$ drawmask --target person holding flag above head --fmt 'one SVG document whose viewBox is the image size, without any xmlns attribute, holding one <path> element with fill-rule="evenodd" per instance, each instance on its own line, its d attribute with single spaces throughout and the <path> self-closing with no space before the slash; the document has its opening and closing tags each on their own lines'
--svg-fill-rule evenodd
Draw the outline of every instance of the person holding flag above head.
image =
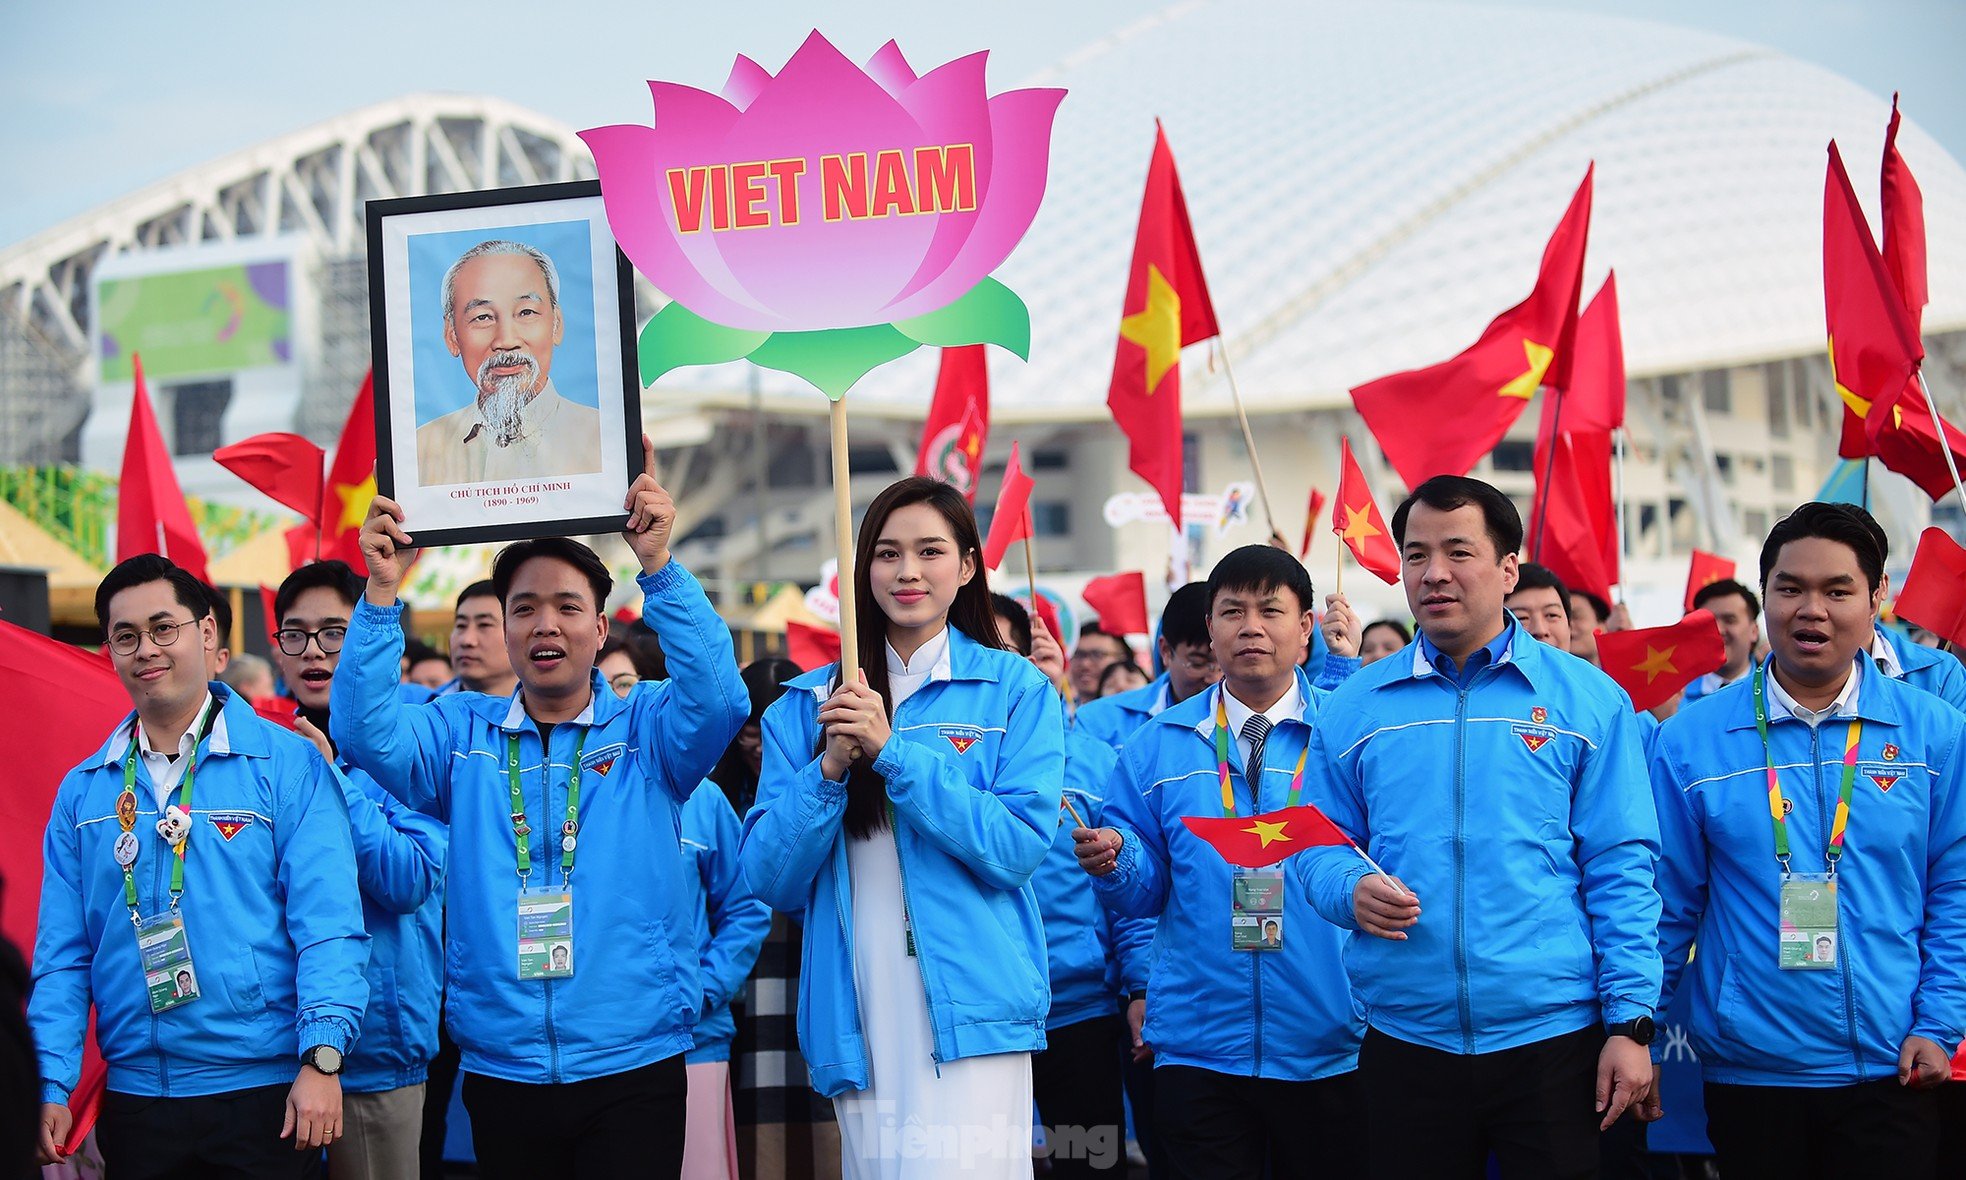
<svg viewBox="0 0 1966 1180">
<path fill-rule="evenodd" d="M 751 888 L 777 910 L 805 914 L 798 1038 L 813 1087 L 835 1101 L 847 1177 L 941 1176 L 954 1172 L 1007 1178 L 1031 1175 L 1032 1053 L 1044 1047 L 1049 1000 L 1044 927 L 1030 880 L 1047 855 L 1059 822 L 1064 771 L 1062 701 L 1044 673 L 1004 646 L 992 613 L 976 519 L 961 493 L 942 481 L 908 476 L 878 494 L 862 518 L 852 568 L 858 632 L 841 637 L 859 656 L 859 678 L 842 684 L 839 664 L 796 677 L 763 717 L 764 750 L 757 798 L 746 819 L 740 858 Z"/>
<path fill-rule="evenodd" d="M 1287 887 L 1283 861 L 1318 838 L 1309 817 L 1275 814 L 1299 805 L 1312 732 L 1322 721 L 1325 696 L 1298 667 L 1313 629 L 1311 580 L 1293 553 L 1251 544 L 1225 555 L 1212 572 L 1204 599 L 1210 646 L 1223 677 L 1219 684 L 1162 711 L 1127 741 L 1103 826 L 1075 830 L 1076 854 L 1108 908 L 1128 917 L 1158 917 L 1145 1032 L 1155 1051 L 1155 1130 L 1176 1177 L 1245 1178 L 1358 1174 L 1364 1162 L 1366 1108 L 1354 1075 L 1361 1027 L 1339 957 L 1341 938 Z M 1231 818 L 1228 850 L 1185 820 Z M 1333 648 L 1356 647 L 1356 620 Z"/>
<path fill-rule="evenodd" d="M 1656 825 L 1630 701 L 1605 675 L 1564 651 L 1533 640 L 1503 605 L 1516 579 L 1523 524 L 1510 499 L 1486 482 L 1440 475 L 1421 484 L 1393 514 L 1406 594 L 1421 633 L 1406 653 L 1368 666 L 1333 694 L 1312 734 L 1306 796 L 1397 878 L 1387 877 L 1346 847 L 1313 847 L 1291 864 L 1317 912 L 1352 933 L 1344 954 L 1352 985 L 1370 1013 L 1358 1070 L 1370 1109 L 1394 1111 L 1425 1132 L 1372 1135 L 1370 1176 L 1480 1177 L 1492 1151 L 1504 1177 L 1595 1175 L 1601 1131 L 1630 1109 L 1656 1118 L 1648 1054 L 1659 986 Z"/>
<path fill-rule="evenodd" d="M 624 700 L 611 691 L 594 666 L 609 626 L 603 607 L 613 579 L 592 549 L 560 537 L 519 541 L 500 551 L 491 571 L 518 689 L 507 699 L 467 691 L 406 707 L 394 690 L 403 639 L 397 598 L 414 526 L 392 500 L 376 498 L 361 536 L 370 576 L 331 689 L 333 735 L 342 753 L 403 801 L 451 826 L 446 888 L 446 1022 L 462 1053 L 463 1091 L 480 1168 L 485 1176 L 675 1174 L 683 1160 L 685 1052 L 703 999 L 694 907 L 678 837 L 683 807 L 746 719 L 748 705 L 728 633 L 693 576 L 670 558 L 675 505 L 655 480 L 653 446 L 644 438 L 648 467 L 628 488 L 626 541 L 640 562 L 644 620 L 662 638 L 673 680 L 639 683 Z"/>
<path fill-rule="evenodd" d="M 1760 565 L 1771 654 L 1746 678 L 1703 697 L 1660 728 L 1650 756 L 1662 838 L 1664 997 L 1690 988 L 1692 1044 L 1703 1065 L 1708 1131 L 1726 1176 L 1933 1175 L 1940 1130 L 1936 1086 L 1950 1075 L 1948 1059 L 1966 1033 L 1966 718 L 1932 695 L 1879 672 L 1868 653 L 1883 580 L 1884 553 L 1867 513 L 1851 505 L 1811 502 L 1778 523 L 1763 545 Z"/>
</svg>

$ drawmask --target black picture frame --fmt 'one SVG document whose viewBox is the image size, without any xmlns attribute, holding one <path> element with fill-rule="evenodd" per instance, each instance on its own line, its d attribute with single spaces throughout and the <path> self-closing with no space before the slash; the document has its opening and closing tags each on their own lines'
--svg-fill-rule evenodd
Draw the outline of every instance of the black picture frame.
<svg viewBox="0 0 1966 1180">
<path fill-rule="evenodd" d="M 632 267 L 611 234 L 602 205 L 599 181 L 591 180 L 368 201 L 365 208 L 377 459 L 375 475 L 377 492 L 404 506 L 407 529 L 419 549 L 553 536 L 587 536 L 622 531 L 628 516 L 619 506 L 632 479 L 645 468 Z M 613 474 L 609 449 L 621 460 L 620 478 L 604 501 L 599 487 L 585 488 L 571 497 L 553 490 L 551 499 L 579 501 L 580 511 L 539 503 L 530 512 L 518 497 L 487 496 L 479 485 L 424 485 L 403 479 L 401 448 L 407 445 L 413 458 L 417 441 L 401 438 L 406 398 L 414 416 L 415 389 L 398 387 L 405 352 L 415 347 L 405 339 L 418 312 L 412 301 L 409 322 L 401 322 L 410 264 L 387 246 L 396 232 L 443 233 L 466 229 L 492 233 L 498 226 L 484 227 L 486 211 L 512 210 L 515 228 L 536 225 L 557 209 L 588 223 L 613 260 L 612 315 L 596 295 L 605 281 L 601 265 L 592 266 L 590 287 L 580 294 L 594 303 L 593 331 L 601 413 L 602 476 Z M 458 492 L 432 493 L 431 486 L 479 488 L 469 494 L 501 509 L 498 520 L 474 523 L 431 522 L 432 499 L 456 499 Z M 618 362 L 621 430 L 610 431 L 607 410 L 613 388 L 606 361 L 611 354 Z M 563 289 L 559 301 L 566 306 L 573 296 Z"/>
</svg>

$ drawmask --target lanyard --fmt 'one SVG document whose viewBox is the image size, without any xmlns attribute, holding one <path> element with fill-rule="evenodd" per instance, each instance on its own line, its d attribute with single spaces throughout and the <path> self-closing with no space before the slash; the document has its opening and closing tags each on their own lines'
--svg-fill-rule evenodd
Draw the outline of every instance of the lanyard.
<svg viewBox="0 0 1966 1180">
<path fill-rule="evenodd" d="M 119 823 L 126 834 L 133 830 L 136 815 L 135 788 L 141 719 L 136 722 L 124 764 L 124 787 L 118 802 Z M 180 807 L 189 818 L 191 810 L 199 747 L 209 734 L 216 719 L 217 700 L 208 703 L 201 722 L 194 722 L 197 733 L 180 788 Z M 184 865 L 190 831 L 188 824 L 184 834 L 173 846 L 174 856 L 170 887 L 170 909 L 177 910 L 184 887 Z M 122 865 L 125 899 L 133 920 L 137 920 L 139 901 L 134 879 L 132 863 Z"/>
<path fill-rule="evenodd" d="M 519 741 L 517 734 L 508 734 L 508 778 L 512 822 L 517 854 L 517 872 L 522 881 L 530 879 L 532 868 L 529 837 L 531 829 L 526 817 L 520 781 Z M 574 866 L 580 790 L 580 762 L 589 728 L 584 726 L 576 745 L 568 787 L 566 818 L 562 828 L 562 858 L 563 881 L 569 878 Z M 550 770 L 550 751 L 542 742 L 542 768 L 543 800 Z"/>
<path fill-rule="evenodd" d="M 1236 806 L 1230 779 L 1229 740 L 1226 706 L 1226 690 L 1218 686 L 1215 713 L 1215 728 L 1214 735 L 1222 804 L 1226 818 L 1236 818 Z M 1301 785 L 1308 752 L 1308 741 L 1305 748 L 1300 754 L 1293 770 L 1286 802 L 1287 807 L 1297 807 L 1301 792 Z M 1245 776 L 1251 784 L 1252 806 L 1260 810 L 1260 790 L 1261 766 L 1254 768 L 1257 773 Z"/>
<path fill-rule="evenodd" d="M 1789 874 L 1790 848 L 1778 773 L 1773 759 L 1769 736 L 1764 664 L 1756 668 L 1752 688 L 1757 729 L 1763 746 L 1776 855 L 1785 876 Z M 1855 781 L 1858 750 L 1862 728 L 1861 718 L 1853 718 L 1846 728 L 1846 741 L 1838 801 L 1825 850 L 1825 859 L 1829 873 L 1833 876 L 1843 851 Z"/>
</svg>

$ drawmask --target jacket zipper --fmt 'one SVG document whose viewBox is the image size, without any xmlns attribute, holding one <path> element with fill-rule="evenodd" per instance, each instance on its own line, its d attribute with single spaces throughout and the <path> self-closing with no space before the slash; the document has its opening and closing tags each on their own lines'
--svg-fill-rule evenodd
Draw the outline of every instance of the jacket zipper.
<svg viewBox="0 0 1966 1180">
<path fill-rule="evenodd" d="M 549 1075 L 555 1085 L 562 1082 L 559 1046 L 554 1011 L 554 994 L 558 981 L 548 978 L 544 982 L 544 1030 L 549 1050 Z M 543 826 L 551 814 L 550 748 L 547 741 L 542 737 L 541 801 L 542 805 L 540 816 Z M 550 867 L 544 867 L 552 858 L 548 856 L 542 860 L 542 870 L 545 879 L 550 883 Z M 568 889 L 571 908 L 570 883 L 566 883 Z M 558 842 L 550 842 L 556 847 Z"/>
<path fill-rule="evenodd" d="M 1842 949 L 1836 963 L 1845 1002 L 1846 1029 L 1852 1054 L 1853 1065 L 1862 1076 L 1863 1063 L 1857 1025 L 1853 984 L 1849 967 L 1849 939 L 1840 939 Z M 1833 820 L 1823 781 L 1820 742 L 1820 725 L 1811 727 L 1811 759 L 1826 853 Z M 1841 923 L 1839 898 L 1838 924 Z"/>
<path fill-rule="evenodd" d="M 1475 1047 L 1465 939 L 1466 897 L 1465 868 L 1465 734 L 1468 688 L 1458 683 L 1456 689 L 1454 798 L 1455 802 L 1454 857 L 1456 907 L 1454 944 L 1458 995 L 1458 1012 L 1462 1028 L 1464 1054 L 1474 1054 Z"/>
<path fill-rule="evenodd" d="M 1264 1021 L 1261 962 L 1265 956 L 1263 952 L 1259 951 L 1247 955 L 1251 962 L 1253 1009 L 1255 1025 L 1254 1050 L 1255 1075 L 1260 1078 L 1262 1074 L 1264 1050 Z M 1261 814 L 1260 790 L 1262 774 L 1260 766 L 1256 768 L 1256 777 L 1252 780 L 1245 762 L 1244 781 L 1249 793 L 1252 815 Z"/>
</svg>

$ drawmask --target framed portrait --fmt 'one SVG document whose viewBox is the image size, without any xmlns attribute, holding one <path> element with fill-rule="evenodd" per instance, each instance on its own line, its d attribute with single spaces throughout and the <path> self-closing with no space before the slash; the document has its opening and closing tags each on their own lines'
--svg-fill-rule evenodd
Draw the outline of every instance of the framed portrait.
<svg viewBox="0 0 1966 1180">
<path fill-rule="evenodd" d="M 627 522 L 621 503 L 643 460 L 631 268 L 608 229 L 598 182 L 589 181 L 368 202 L 366 206 L 377 445 L 377 490 L 404 506 L 407 530 L 421 547 L 615 531 Z"/>
</svg>

